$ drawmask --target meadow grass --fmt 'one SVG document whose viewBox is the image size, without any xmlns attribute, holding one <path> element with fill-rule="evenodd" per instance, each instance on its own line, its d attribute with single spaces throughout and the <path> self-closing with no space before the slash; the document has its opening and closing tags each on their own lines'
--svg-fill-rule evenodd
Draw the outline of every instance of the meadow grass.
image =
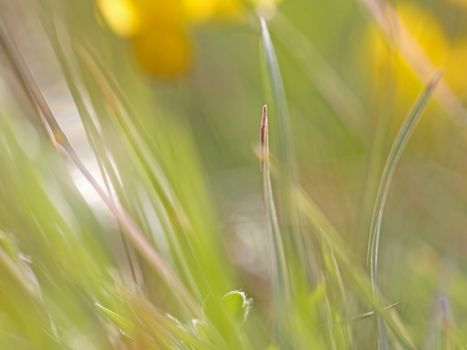
<svg viewBox="0 0 467 350">
<path fill-rule="evenodd" d="M 247 173 L 256 178 L 254 193 L 242 194 L 247 181 L 222 189 L 224 197 L 244 196 L 260 204 L 259 230 L 233 235 L 227 224 L 235 209 L 222 216 L 222 206 L 229 201 L 216 199 L 213 171 L 208 163 L 216 158 L 203 155 L 203 141 L 213 148 L 219 135 L 196 131 L 198 123 L 208 128 L 210 121 L 194 121 L 188 115 L 207 106 L 189 101 L 203 98 L 204 80 L 166 90 L 147 80 L 124 53 L 126 47 L 98 23 L 91 2 L 28 1 L 23 20 L 39 30 L 57 69 L 44 74 L 59 78 L 61 85 L 68 114 L 80 121 L 85 139 L 74 139 L 55 102 L 38 78 L 38 71 L 30 68 L 34 54 L 17 44 L 19 35 L 11 32 L 12 24 L 0 15 L 0 43 L 6 99 L 0 105 L 0 349 L 448 349 L 464 349 L 467 337 L 465 258 L 424 240 L 422 223 L 406 228 L 391 211 L 390 193 L 406 149 L 439 83 L 445 84 L 440 74 L 431 79 L 398 125 L 398 132 L 391 136 L 387 151 L 371 155 L 378 140 L 366 141 L 369 128 L 361 123 L 369 108 L 316 50 L 307 37 L 282 13 L 270 21 L 256 16 L 249 25 L 256 50 L 258 80 L 250 88 L 263 99 L 250 112 L 249 123 L 257 137 L 246 142 L 256 171 Z M 315 87 L 320 105 L 331 109 L 335 147 L 365 150 L 365 162 L 378 161 L 385 167 L 368 164 L 361 173 L 368 173 L 358 198 L 370 196 L 372 211 L 353 200 L 351 212 L 366 223 L 342 224 L 347 213 L 328 204 L 313 185 L 300 165 L 318 152 L 308 150 L 315 140 L 305 137 L 310 146 L 303 148 L 295 103 L 284 71 L 293 76 L 294 64 L 300 66 L 308 85 Z M 185 96 L 187 110 L 180 112 L 163 104 L 173 96 Z M 390 231 L 413 230 L 415 243 L 404 248 L 404 240 Z M 451 210 L 450 199 L 440 196 L 445 213 Z M 391 206 L 407 199 L 396 193 Z M 465 209 L 465 199 L 451 207 Z M 344 180 L 352 183 L 352 174 L 344 172 Z M 368 245 L 368 252 L 354 248 L 359 245 Z M 441 263 L 433 269 L 430 257 Z M 250 144 L 258 144 L 256 158 Z M 332 203 L 345 202 L 344 194 Z M 256 221 L 246 214 L 248 225 Z"/>
</svg>

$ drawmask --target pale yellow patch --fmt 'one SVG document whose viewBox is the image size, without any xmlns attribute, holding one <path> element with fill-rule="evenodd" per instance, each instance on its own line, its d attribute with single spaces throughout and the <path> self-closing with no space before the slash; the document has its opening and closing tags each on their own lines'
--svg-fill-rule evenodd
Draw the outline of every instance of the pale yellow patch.
<svg viewBox="0 0 467 350">
<path fill-rule="evenodd" d="M 199 23 L 216 21 L 235 20 L 243 18 L 247 14 L 249 9 L 256 9 L 260 14 L 264 14 L 268 16 L 275 12 L 277 3 L 281 0 L 209 0 L 183 0 L 186 15 L 188 22 Z"/>
<path fill-rule="evenodd" d="M 267 17 L 271 17 L 275 14 L 277 5 L 279 2 L 279 0 L 253 0 L 256 7 L 258 13 Z"/>
<path fill-rule="evenodd" d="M 97 5 L 107 25 L 118 35 L 126 37 L 133 35 L 137 32 L 141 24 L 138 10 L 133 1 L 129 0 L 97 0 Z"/>
<path fill-rule="evenodd" d="M 201 22 L 212 17 L 215 12 L 215 1 L 207 0 L 198 0 L 200 1 L 192 0 L 184 0 L 184 5 L 186 16 L 193 21 L 197 22 Z"/>
<path fill-rule="evenodd" d="M 450 52 L 449 58 L 446 63 L 445 68 L 444 74 L 445 78 L 458 97 L 465 102 L 467 101 L 467 40 L 463 39 L 462 41 L 459 41 L 454 44 Z"/>
<path fill-rule="evenodd" d="M 265 350 L 279 350 L 281 349 L 277 346 L 279 345 L 274 344 L 270 344 L 270 346 L 269 344 Z"/>
</svg>

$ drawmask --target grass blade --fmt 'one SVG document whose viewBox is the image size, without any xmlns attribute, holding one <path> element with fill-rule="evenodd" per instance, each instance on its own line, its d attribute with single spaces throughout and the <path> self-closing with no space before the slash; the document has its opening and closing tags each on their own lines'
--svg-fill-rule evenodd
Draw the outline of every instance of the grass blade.
<svg viewBox="0 0 467 350">
<path fill-rule="evenodd" d="M 291 285 L 290 292 L 293 293 L 297 283 L 306 280 L 310 274 L 307 270 L 310 266 L 317 266 L 311 262 L 311 249 L 305 249 L 306 245 L 301 230 L 299 212 L 296 207 L 296 203 L 292 199 L 292 190 L 298 182 L 290 121 L 287 101 L 277 58 L 267 24 L 265 19 L 260 17 L 261 31 L 261 42 L 263 57 L 266 68 L 264 72 L 265 87 L 273 109 L 273 115 L 276 119 L 272 119 L 273 123 L 277 120 L 277 125 L 278 157 L 278 185 L 280 205 L 280 210 L 278 214 L 284 239 L 284 245 L 285 253 L 288 258 L 297 257 L 300 262 L 297 267 L 293 272 L 289 270 L 289 276 L 295 279 L 296 283 L 290 280 Z M 288 264 L 288 269 L 291 269 L 292 264 Z"/>
<path fill-rule="evenodd" d="M 260 164 L 263 177 L 263 196 L 269 234 L 268 241 L 272 243 L 270 248 L 271 256 L 270 268 L 273 281 L 273 293 L 277 297 L 280 295 L 288 296 L 290 294 L 287 291 L 289 285 L 288 280 L 288 270 L 283 240 L 281 234 L 273 194 L 270 173 L 269 144 L 269 135 L 268 124 L 267 105 L 262 107 L 262 113 L 260 133 Z"/>
<path fill-rule="evenodd" d="M 276 216 L 277 231 L 277 237 L 280 233 L 283 247 L 275 247 L 275 251 L 283 251 L 283 269 L 286 273 L 281 276 L 276 276 L 272 279 L 284 281 L 283 286 L 288 285 L 287 289 L 282 288 L 281 292 L 286 294 L 282 296 L 281 310 L 289 318 L 281 320 L 281 337 L 280 342 L 285 347 L 291 347 L 290 342 L 296 338 L 295 329 L 291 325 L 293 315 L 286 311 L 295 308 L 296 316 L 304 320 L 310 318 L 301 307 L 294 308 L 299 304 L 296 296 L 306 294 L 309 289 L 310 279 L 318 274 L 313 271 L 317 265 L 313 260 L 313 249 L 303 236 L 300 214 L 293 199 L 293 189 L 298 183 L 291 126 L 287 100 L 279 66 L 276 54 L 266 20 L 260 16 L 261 34 L 261 40 L 264 86 L 272 115 L 271 120 L 277 145 L 278 163 L 277 182 L 279 209 Z M 265 192 L 268 196 L 267 200 L 272 200 L 271 179 L 266 171 L 264 182 L 266 187 Z"/>
<path fill-rule="evenodd" d="M 363 138 L 363 134 L 365 130 L 363 123 L 363 116 L 368 114 L 361 102 L 342 78 L 331 66 L 313 45 L 304 33 L 298 28 L 282 13 L 278 13 L 272 26 L 272 29 L 283 46 L 289 51 L 293 58 L 316 89 L 322 98 L 342 121 L 359 139 Z M 294 37 L 294 41 L 289 39 Z"/>
<path fill-rule="evenodd" d="M 379 247 L 384 210 L 390 186 L 395 170 L 407 143 L 415 128 L 441 76 L 438 73 L 427 86 L 415 103 L 402 125 L 391 148 L 383 170 L 372 215 L 367 256 L 367 262 L 369 266 L 372 291 L 375 292 L 377 287 L 377 274 Z M 380 349 L 387 349 L 384 333 L 384 328 L 379 319 L 377 316 L 379 332 L 378 342 Z"/>
<path fill-rule="evenodd" d="M 296 188 L 294 194 L 299 207 L 304 216 L 315 229 L 316 234 L 327 243 L 334 253 L 344 272 L 355 287 L 362 299 L 366 301 L 371 308 L 377 313 L 381 313 L 382 317 L 387 323 L 393 333 L 400 343 L 406 348 L 411 349 L 416 349 L 409 330 L 400 319 L 396 311 L 397 310 L 385 308 L 389 304 L 377 289 L 374 293 L 371 288 L 371 283 L 364 271 L 359 268 L 351 254 L 346 250 L 346 245 L 341 236 L 319 207 L 311 198 L 309 198 L 301 188 Z"/>
<path fill-rule="evenodd" d="M 5 28 L 0 27 L 0 46 L 5 53 L 17 78 L 37 112 L 37 114 L 44 122 L 44 126 L 48 129 L 50 138 L 55 147 L 66 155 L 74 166 L 79 170 L 106 205 L 126 234 L 128 239 L 136 249 L 161 276 L 169 286 L 176 290 L 181 300 L 190 311 L 197 315 L 199 310 L 196 301 L 174 273 L 171 268 L 163 258 L 149 243 L 134 221 L 106 192 L 99 184 L 78 156 L 68 139 L 55 118 L 33 77 L 22 57 L 8 37 Z"/>
<path fill-rule="evenodd" d="M 285 163 L 284 170 L 288 171 L 287 175 L 292 176 L 291 172 L 295 170 L 293 150 L 291 139 L 291 129 L 289 121 L 290 120 L 286 96 L 278 63 L 277 58 L 269 31 L 265 18 L 260 18 L 261 28 L 261 38 L 264 56 L 267 67 L 267 77 L 270 96 L 274 100 L 275 114 L 277 116 L 279 133 L 278 134 L 280 160 Z"/>
</svg>

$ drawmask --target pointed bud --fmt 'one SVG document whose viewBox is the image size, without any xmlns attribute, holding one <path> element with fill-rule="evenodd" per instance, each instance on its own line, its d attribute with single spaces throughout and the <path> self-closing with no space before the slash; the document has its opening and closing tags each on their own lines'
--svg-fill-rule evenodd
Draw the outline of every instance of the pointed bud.
<svg viewBox="0 0 467 350">
<path fill-rule="evenodd" d="M 264 165 L 266 160 L 267 162 L 268 152 L 268 124 L 267 109 L 267 105 L 262 106 L 262 113 L 260 131 L 260 169 L 262 173 L 264 170 Z"/>
</svg>

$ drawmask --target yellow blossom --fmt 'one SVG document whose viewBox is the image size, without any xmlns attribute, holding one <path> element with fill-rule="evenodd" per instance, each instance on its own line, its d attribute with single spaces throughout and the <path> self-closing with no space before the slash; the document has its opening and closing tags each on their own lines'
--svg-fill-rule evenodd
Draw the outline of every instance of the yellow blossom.
<svg viewBox="0 0 467 350">
<path fill-rule="evenodd" d="M 101 12 L 109 27 L 117 34 L 121 36 L 130 36 L 137 32 L 140 25 L 140 18 L 138 15 L 137 9 L 131 0 L 98 0 L 97 4 Z"/>
<path fill-rule="evenodd" d="M 216 21 L 234 18 L 240 18 L 244 11 L 243 4 L 237 0 L 184 0 L 183 3 L 186 17 L 189 22 L 200 23 L 208 21 L 217 20 Z"/>
<path fill-rule="evenodd" d="M 440 23 L 434 15 L 419 7 L 405 3 L 397 6 L 396 11 L 401 21 L 434 66 L 443 70 L 443 76 L 448 85 L 461 100 L 467 100 L 467 81 L 464 76 L 467 59 L 467 39 L 451 38 L 444 32 Z M 382 88 L 380 74 L 382 69 L 391 68 L 399 88 L 398 99 L 402 102 L 411 103 L 420 89 L 420 84 L 411 67 L 401 53 L 389 54 L 388 46 L 388 39 L 372 24 L 372 28 L 368 31 L 369 57 L 372 57 L 374 82 L 376 88 Z"/>
<path fill-rule="evenodd" d="M 185 28 L 176 26 L 170 26 L 166 27 L 155 27 L 148 31 L 133 38 L 131 45 L 136 59 L 139 64 L 146 72 L 158 77 L 169 78 L 187 70 L 191 64 L 192 49 L 189 35 Z"/>
<path fill-rule="evenodd" d="M 188 70 L 192 61 L 193 51 L 190 36 L 190 30 L 192 26 L 217 21 L 238 20 L 246 15 L 248 2 L 253 6 L 272 9 L 278 0 L 137 0 L 96 0 L 98 8 L 103 18 L 111 30 L 118 35 L 129 39 L 136 60 L 145 71 L 156 77 L 170 78 Z"/>
</svg>

